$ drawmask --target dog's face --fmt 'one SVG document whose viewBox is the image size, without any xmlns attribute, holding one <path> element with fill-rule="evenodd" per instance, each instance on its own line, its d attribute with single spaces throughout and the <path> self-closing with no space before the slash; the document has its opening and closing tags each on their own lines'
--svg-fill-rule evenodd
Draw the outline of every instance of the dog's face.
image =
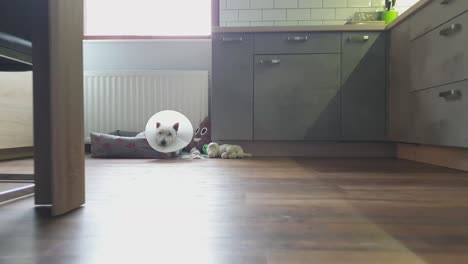
<svg viewBox="0 0 468 264">
<path fill-rule="evenodd" d="M 164 147 L 168 146 L 172 144 L 176 141 L 177 134 L 179 127 L 179 123 L 176 123 L 172 126 L 163 126 L 161 123 L 157 122 L 156 125 L 156 143 L 160 146 Z"/>
</svg>

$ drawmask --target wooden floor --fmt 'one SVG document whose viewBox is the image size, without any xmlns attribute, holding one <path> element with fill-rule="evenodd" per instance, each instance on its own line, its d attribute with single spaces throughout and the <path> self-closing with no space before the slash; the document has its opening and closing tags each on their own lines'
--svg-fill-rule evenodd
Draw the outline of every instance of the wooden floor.
<svg viewBox="0 0 468 264">
<path fill-rule="evenodd" d="M 312 160 L 312 159 L 281 159 L 168 161 L 136 160 L 87 160 L 87 206 L 60 218 L 49 219 L 40 211 L 33 209 L 33 198 L 27 199 L 0 207 L 0 264 L 44 263 L 85 264 L 127 263 L 215 263 L 266 263 L 270 264 L 319 263 L 397 264 L 418 263 L 468 263 L 468 174 L 461 172 L 415 163 L 385 159 Z"/>
</svg>

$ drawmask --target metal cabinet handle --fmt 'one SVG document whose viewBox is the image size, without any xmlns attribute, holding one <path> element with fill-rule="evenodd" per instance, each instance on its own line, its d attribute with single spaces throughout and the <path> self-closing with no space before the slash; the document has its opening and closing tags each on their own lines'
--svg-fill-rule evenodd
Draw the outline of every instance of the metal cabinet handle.
<svg viewBox="0 0 468 264">
<path fill-rule="evenodd" d="M 348 37 L 347 40 L 349 42 L 365 42 L 369 41 L 370 37 L 367 35 L 362 36 L 361 38 L 355 37 Z"/>
<path fill-rule="evenodd" d="M 447 99 L 456 99 L 461 97 L 462 95 L 462 94 L 460 90 L 451 90 L 447 91 L 441 92 L 439 94 L 439 97 Z"/>
<path fill-rule="evenodd" d="M 288 36 L 287 39 L 289 41 L 296 41 L 298 42 L 303 41 L 307 41 L 308 39 L 308 37 L 306 36 Z"/>
<path fill-rule="evenodd" d="M 439 3 L 442 5 L 447 5 L 451 4 L 454 0 L 443 0 Z"/>
<path fill-rule="evenodd" d="M 441 30 L 440 33 L 441 36 L 450 36 L 462 30 L 462 24 L 456 23 L 457 24 L 452 24 L 448 27 Z"/>
<path fill-rule="evenodd" d="M 279 59 L 273 59 L 269 60 L 260 60 L 260 64 L 272 64 L 272 65 L 276 64 L 280 64 L 281 62 L 281 60 Z"/>
<path fill-rule="evenodd" d="M 222 40 L 222 42 L 242 42 L 243 40 L 243 38 L 241 37 L 235 38 L 227 37 L 223 37 Z"/>
</svg>

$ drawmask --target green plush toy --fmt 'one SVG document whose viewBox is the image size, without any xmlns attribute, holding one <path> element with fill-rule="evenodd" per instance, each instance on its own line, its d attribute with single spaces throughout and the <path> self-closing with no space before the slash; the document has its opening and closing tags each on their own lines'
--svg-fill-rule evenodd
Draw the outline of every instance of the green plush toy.
<svg viewBox="0 0 468 264">
<path fill-rule="evenodd" d="M 204 144 L 202 148 L 202 152 L 201 150 L 202 154 L 203 154 L 207 155 L 208 153 L 207 149 L 208 151 L 208 144 Z"/>
</svg>

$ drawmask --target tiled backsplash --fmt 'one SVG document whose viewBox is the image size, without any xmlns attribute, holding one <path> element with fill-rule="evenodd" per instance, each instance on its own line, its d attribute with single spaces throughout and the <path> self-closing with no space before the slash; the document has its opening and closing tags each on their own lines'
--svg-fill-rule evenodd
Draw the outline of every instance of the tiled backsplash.
<svg viewBox="0 0 468 264">
<path fill-rule="evenodd" d="M 384 0 L 220 0 L 220 26 L 280 26 L 303 25 L 322 25 L 343 24 L 352 18 L 355 12 L 371 12 L 384 10 Z M 396 8 L 401 14 L 419 0 L 397 0 Z"/>
</svg>

